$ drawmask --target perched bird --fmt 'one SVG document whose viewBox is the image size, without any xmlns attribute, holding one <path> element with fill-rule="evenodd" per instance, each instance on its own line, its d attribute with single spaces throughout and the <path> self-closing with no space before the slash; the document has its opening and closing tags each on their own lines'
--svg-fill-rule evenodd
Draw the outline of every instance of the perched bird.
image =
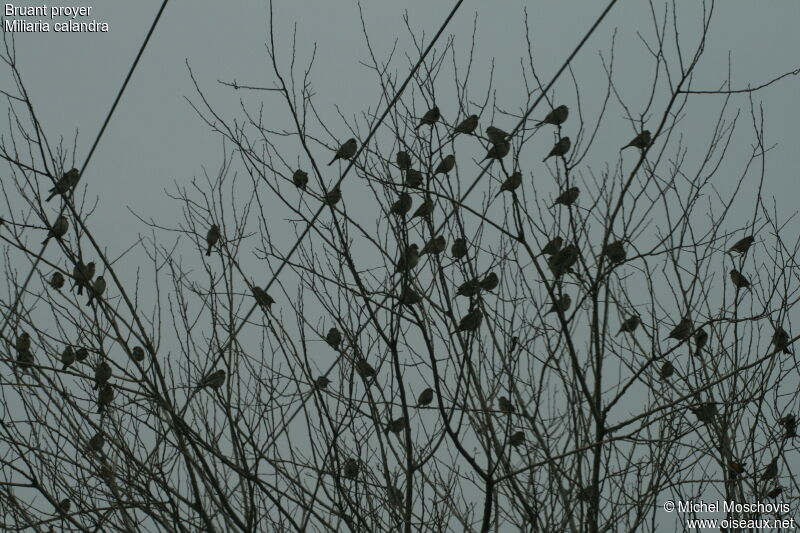
<svg viewBox="0 0 800 533">
<path fill-rule="evenodd" d="M 414 243 L 408 246 L 401 254 L 396 264 L 395 272 L 408 272 L 417 266 L 419 259 L 418 245 Z"/>
<path fill-rule="evenodd" d="M 63 364 L 62 371 L 66 370 L 68 367 L 74 363 L 76 359 L 74 349 L 70 346 L 66 346 L 61 355 L 60 360 Z"/>
<path fill-rule="evenodd" d="M 571 244 L 564 247 L 556 253 L 552 255 L 548 258 L 548 265 L 550 269 L 557 278 L 569 271 L 579 258 L 580 252 L 577 246 Z"/>
<path fill-rule="evenodd" d="M 659 374 L 661 379 L 665 380 L 669 378 L 674 372 L 674 367 L 672 363 L 667 360 L 661 367 Z"/>
<path fill-rule="evenodd" d="M 567 120 L 569 112 L 567 105 L 559 105 L 548 113 L 544 119 L 544 120 L 539 123 L 538 126 L 542 126 L 546 124 L 555 125 L 559 125 L 563 123 Z"/>
<path fill-rule="evenodd" d="M 405 172 L 405 184 L 410 187 L 414 188 L 418 188 L 422 185 L 423 181 L 423 177 L 421 172 L 417 170 L 408 168 Z"/>
<path fill-rule="evenodd" d="M 772 343 L 776 350 L 781 350 L 785 354 L 789 354 L 793 353 L 788 348 L 790 341 L 790 336 L 781 326 L 777 326 L 774 331 L 772 339 Z"/>
<path fill-rule="evenodd" d="M 397 200 L 393 203 L 389 211 L 389 213 L 400 217 L 404 217 L 410 210 L 412 205 L 412 199 L 411 195 L 405 192 L 401 192 Z"/>
<path fill-rule="evenodd" d="M 775 498 L 779 496 L 782 492 L 782 487 L 778 486 L 766 493 L 766 496 L 770 498 Z"/>
<path fill-rule="evenodd" d="M 509 142 L 505 141 L 493 144 L 488 151 L 486 157 L 481 161 L 485 161 L 487 159 L 493 159 L 500 160 L 505 157 L 509 153 L 511 146 Z"/>
<path fill-rule="evenodd" d="M 560 194 L 556 199 L 554 203 L 551 207 L 558 205 L 570 206 L 576 201 L 580 193 L 580 189 L 576 186 L 574 186 L 567 189 Z"/>
<path fill-rule="evenodd" d="M 75 352 L 75 358 L 77 362 L 82 362 L 88 358 L 89 357 L 89 353 L 88 349 L 84 347 L 79 347 Z"/>
<path fill-rule="evenodd" d="M 571 297 L 567 294 L 563 294 L 552 304 L 549 310 L 544 314 L 556 313 L 560 311 L 563 313 L 567 311 L 571 305 Z"/>
<path fill-rule="evenodd" d="M 519 188 L 522 183 L 522 175 L 520 171 L 515 171 L 503 182 L 501 186 L 499 191 L 496 196 L 499 196 L 503 192 L 507 191 L 512 192 Z"/>
<path fill-rule="evenodd" d="M 144 349 L 140 346 L 135 346 L 131 351 L 131 359 L 136 362 L 141 362 L 145 359 L 145 354 Z"/>
<path fill-rule="evenodd" d="M 740 254 L 745 254 L 749 249 L 754 242 L 754 236 L 748 236 L 741 239 L 732 245 L 726 252 L 732 255 L 734 252 Z"/>
<path fill-rule="evenodd" d="M 78 287 L 77 294 L 81 295 L 84 287 L 89 287 L 90 282 L 94 276 L 95 272 L 95 263 L 91 262 L 85 265 L 82 262 L 78 261 L 73 268 L 74 287 Z"/>
<path fill-rule="evenodd" d="M 429 253 L 434 255 L 438 255 L 446 249 L 446 241 L 444 236 L 440 234 L 440 236 L 430 239 L 423 247 L 419 255 L 421 256 Z"/>
<path fill-rule="evenodd" d="M 332 206 L 336 205 L 341 199 L 342 197 L 341 191 L 338 185 L 331 190 L 326 193 L 323 198 L 323 202 L 325 205 Z"/>
<path fill-rule="evenodd" d="M 517 431 L 510 436 L 508 441 L 510 446 L 517 447 L 523 444 L 525 440 L 525 436 L 523 431 Z"/>
<path fill-rule="evenodd" d="M 717 408 L 715 402 L 703 402 L 689 408 L 701 422 L 708 423 L 713 421 L 714 417 L 717 413 Z"/>
<path fill-rule="evenodd" d="M 796 437 L 796 419 L 795 415 L 790 413 L 779 419 L 778 423 L 785 429 L 784 438 L 788 439 Z"/>
<path fill-rule="evenodd" d="M 309 180 L 308 175 L 305 171 L 298 169 L 293 173 L 292 180 L 294 185 L 301 190 L 305 190 L 306 187 Z"/>
<path fill-rule="evenodd" d="M 563 238 L 558 236 L 550 240 L 542 249 L 541 253 L 545 255 L 552 255 L 556 254 L 560 251 L 563 244 Z"/>
<path fill-rule="evenodd" d="M 480 283 L 480 288 L 485 291 L 490 292 L 494 290 L 499 284 L 499 279 L 498 275 L 494 272 L 490 272 Z"/>
<path fill-rule="evenodd" d="M 362 379 L 367 380 L 372 378 L 376 375 L 376 371 L 364 358 L 360 357 L 355 361 L 355 369 L 356 371 Z"/>
<path fill-rule="evenodd" d="M 56 510 L 59 514 L 64 515 L 68 514 L 71 507 L 71 501 L 67 498 L 60 500 L 56 507 Z"/>
<path fill-rule="evenodd" d="M 459 322 L 458 331 L 464 332 L 467 331 L 473 331 L 477 330 L 480 325 L 483 316 L 481 311 L 477 308 L 475 308 L 467 313 Z"/>
<path fill-rule="evenodd" d="M 635 331 L 639 326 L 641 321 L 639 316 L 633 315 L 623 321 L 617 335 L 621 333 L 631 333 Z"/>
<path fill-rule="evenodd" d="M 387 492 L 389 497 L 387 498 L 389 505 L 396 507 L 402 507 L 404 498 L 403 492 L 399 489 L 395 487 L 388 487 Z"/>
<path fill-rule="evenodd" d="M 18 350 L 17 354 L 16 363 L 17 367 L 24 373 L 28 373 L 28 370 L 32 368 L 35 362 L 33 353 L 28 349 L 23 350 Z"/>
<path fill-rule="evenodd" d="M 567 153 L 571 147 L 571 141 L 569 137 L 561 137 L 556 143 L 548 154 L 543 160 L 544 162 L 551 157 L 555 156 L 559 157 L 563 157 Z"/>
<path fill-rule="evenodd" d="M 434 106 L 434 107 L 427 111 L 424 115 L 415 129 L 417 130 L 424 125 L 428 125 L 432 126 L 440 119 L 441 115 L 438 106 Z"/>
<path fill-rule="evenodd" d="M 430 405 L 433 402 L 434 392 L 432 388 L 425 388 L 419 395 L 417 401 L 417 407 L 422 407 Z"/>
<path fill-rule="evenodd" d="M 110 384 L 106 383 L 100 390 L 98 394 L 98 413 L 103 414 L 106 408 L 110 405 L 113 400 L 114 396 L 114 392 L 113 388 Z"/>
<path fill-rule="evenodd" d="M 602 254 L 612 263 L 619 263 L 625 261 L 627 253 L 624 247 L 624 241 L 613 241 L 615 242 L 608 243 L 604 246 Z"/>
<path fill-rule="evenodd" d="M 447 174 L 454 168 L 456 160 L 454 154 L 450 154 L 445 157 L 442 160 L 436 168 L 433 175 L 442 174 Z"/>
<path fill-rule="evenodd" d="M 206 238 L 207 247 L 206 256 L 210 256 L 213 247 L 219 240 L 221 235 L 219 226 L 215 224 L 212 224 L 207 233 Z"/>
<path fill-rule="evenodd" d="M 225 382 L 226 377 L 226 373 L 224 369 L 220 369 L 211 372 L 207 374 L 199 380 L 199 381 L 196 387 L 200 389 L 205 388 L 219 389 Z"/>
<path fill-rule="evenodd" d="M 55 271 L 51 276 L 49 283 L 52 288 L 59 290 L 63 287 L 65 283 L 65 279 L 61 272 Z"/>
<path fill-rule="evenodd" d="M 501 396 L 498 400 L 498 405 L 501 412 L 505 414 L 510 414 L 514 412 L 515 408 L 510 400 L 506 396 Z"/>
<path fill-rule="evenodd" d="M 342 336 L 340 332 L 337 328 L 333 327 L 327 332 L 325 339 L 326 341 L 332 348 L 337 349 L 342 341 Z"/>
<path fill-rule="evenodd" d="M 490 126 L 485 129 L 486 135 L 493 144 L 498 144 L 502 143 L 506 140 L 509 135 L 508 133 L 500 129 L 493 126 Z"/>
<path fill-rule="evenodd" d="M 325 376 L 320 376 L 314 380 L 314 388 L 317 390 L 323 390 L 327 388 L 327 386 L 332 382 Z"/>
<path fill-rule="evenodd" d="M 750 283 L 745 276 L 735 269 L 730 270 L 730 277 L 732 282 L 737 289 L 750 289 Z"/>
<path fill-rule="evenodd" d="M 481 288 L 481 283 L 477 278 L 473 278 L 462 283 L 456 290 L 456 294 L 460 296 L 472 297 L 476 295 L 480 292 Z"/>
<path fill-rule="evenodd" d="M 693 323 L 688 317 L 684 317 L 670 332 L 669 337 L 677 340 L 682 341 L 687 339 L 691 336 L 693 328 Z"/>
<path fill-rule="evenodd" d="M 744 473 L 746 464 L 735 460 L 731 460 L 728 465 L 728 470 L 729 474 L 732 479 Z"/>
<path fill-rule="evenodd" d="M 87 443 L 87 447 L 88 451 L 100 453 L 105 443 L 104 435 L 102 431 L 100 431 L 92 436 Z"/>
<path fill-rule="evenodd" d="M 703 329 L 698 329 L 694 334 L 695 350 L 694 355 L 698 357 L 701 356 L 703 349 L 707 343 L 709 336 L 707 332 Z"/>
<path fill-rule="evenodd" d="M 398 151 L 396 155 L 396 163 L 398 167 L 401 171 L 405 171 L 410 169 L 412 163 L 411 158 L 407 152 L 403 151 Z"/>
<path fill-rule="evenodd" d="M 409 306 L 415 305 L 422 302 L 422 297 L 419 293 L 409 286 L 405 286 L 399 297 L 399 300 L 401 304 Z"/>
<path fill-rule="evenodd" d="M 49 189 L 50 194 L 45 201 L 50 201 L 55 195 L 63 195 L 65 194 L 76 186 L 80 178 L 80 172 L 75 168 L 73 168 L 68 171 L 58 180 L 53 188 Z"/>
<path fill-rule="evenodd" d="M 15 344 L 15 348 L 18 352 L 22 351 L 26 351 L 30 350 L 32 344 L 32 340 L 29 333 L 23 331 L 16 339 Z"/>
<path fill-rule="evenodd" d="M 452 257 L 456 259 L 460 259 L 464 257 L 467 253 L 467 243 L 466 239 L 462 238 L 456 238 L 451 248 L 451 253 Z"/>
<path fill-rule="evenodd" d="M 651 143 L 651 134 L 649 130 L 644 130 L 639 134 L 632 139 L 629 143 L 621 148 L 621 151 L 628 147 L 634 147 L 643 150 L 647 148 Z"/>
<path fill-rule="evenodd" d="M 49 229 L 46 238 L 42 242 L 44 245 L 49 239 L 49 238 L 53 237 L 59 240 L 67 233 L 69 226 L 68 220 L 64 215 L 60 215 Z"/>
<path fill-rule="evenodd" d="M 99 276 L 95 278 L 91 285 L 87 287 L 88 299 L 88 304 L 91 304 L 93 300 L 100 300 L 106 288 L 106 283 L 103 276 Z"/>
<path fill-rule="evenodd" d="M 360 468 L 359 461 L 353 458 L 349 458 L 344 461 L 342 471 L 344 476 L 350 479 L 354 479 L 358 476 Z"/>
<path fill-rule="evenodd" d="M 412 216 L 412 218 L 420 217 L 425 218 L 429 217 L 433 211 L 434 207 L 434 204 L 431 198 L 426 198 L 423 202 L 415 211 Z"/>
<path fill-rule="evenodd" d="M 466 134 L 472 134 L 477 127 L 478 123 L 478 117 L 475 113 L 467 117 L 460 123 L 455 127 L 454 131 L 457 135 L 459 133 Z"/>
<path fill-rule="evenodd" d="M 775 479 L 778 475 L 778 463 L 779 457 L 776 455 L 766 467 L 762 475 L 762 479 Z"/>
<path fill-rule="evenodd" d="M 256 302 L 262 309 L 267 310 L 275 303 L 274 299 L 263 289 L 257 286 L 253 285 L 251 291 L 254 298 Z"/>
<path fill-rule="evenodd" d="M 335 161 L 340 159 L 349 160 L 356 154 L 358 146 L 355 138 L 350 138 L 343 144 L 337 150 L 333 159 L 329 162 L 328 166 L 332 165 Z"/>
<path fill-rule="evenodd" d="M 385 433 L 393 432 L 392 433 L 398 434 L 402 431 L 407 427 L 407 419 L 403 416 L 389 422 L 386 427 Z"/>
<path fill-rule="evenodd" d="M 101 361 L 96 367 L 94 373 L 94 385 L 93 390 L 97 390 L 103 385 L 108 382 L 112 375 L 112 368 L 105 361 Z"/>
</svg>

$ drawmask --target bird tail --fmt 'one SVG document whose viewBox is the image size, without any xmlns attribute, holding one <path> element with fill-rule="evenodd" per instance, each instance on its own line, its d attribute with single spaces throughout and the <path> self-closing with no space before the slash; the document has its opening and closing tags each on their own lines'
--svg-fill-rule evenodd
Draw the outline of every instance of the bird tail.
<svg viewBox="0 0 800 533">
<path fill-rule="evenodd" d="M 331 166 L 337 159 L 337 157 L 334 157 L 328 164 L 327 166 Z"/>
<path fill-rule="evenodd" d="M 205 255 L 208 256 L 212 255 L 211 254 L 212 247 L 210 244 L 208 247 Z"/>
<path fill-rule="evenodd" d="M 54 197 L 57 195 L 57 192 L 55 188 L 53 188 L 48 191 L 51 194 L 46 198 L 46 202 L 48 202 Z"/>
<path fill-rule="evenodd" d="M 41 243 L 41 245 L 43 245 L 47 243 L 50 237 L 49 234 Z"/>
</svg>

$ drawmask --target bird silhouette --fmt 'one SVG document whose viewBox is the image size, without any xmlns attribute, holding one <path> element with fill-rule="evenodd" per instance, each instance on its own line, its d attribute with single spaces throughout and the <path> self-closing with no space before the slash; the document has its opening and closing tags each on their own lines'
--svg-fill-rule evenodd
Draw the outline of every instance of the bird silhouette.
<svg viewBox="0 0 800 533">
<path fill-rule="evenodd" d="M 630 147 L 634 147 L 643 150 L 647 148 L 651 143 L 651 134 L 649 130 L 645 130 L 633 138 L 630 142 L 621 148 L 620 150 Z"/>
<path fill-rule="evenodd" d="M 355 138 L 350 138 L 338 148 L 332 160 L 328 164 L 329 167 L 336 161 L 340 159 L 349 160 L 356 154 L 358 147 L 357 142 Z"/>
<path fill-rule="evenodd" d="M 472 134 L 477 127 L 478 123 L 478 115 L 472 114 L 467 117 L 460 123 L 455 127 L 454 132 L 457 134 Z"/>
<path fill-rule="evenodd" d="M 434 106 L 434 107 L 427 111 L 424 115 L 415 129 L 417 130 L 424 125 L 428 125 L 432 126 L 440 119 L 441 115 L 438 106 Z"/>
<path fill-rule="evenodd" d="M 571 141 L 569 137 L 561 137 L 555 144 L 551 150 L 548 154 L 542 161 L 544 162 L 551 157 L 555 156 L 558 157 L 563 157 L 570 150 L 571 146 Z"/>
</svg>

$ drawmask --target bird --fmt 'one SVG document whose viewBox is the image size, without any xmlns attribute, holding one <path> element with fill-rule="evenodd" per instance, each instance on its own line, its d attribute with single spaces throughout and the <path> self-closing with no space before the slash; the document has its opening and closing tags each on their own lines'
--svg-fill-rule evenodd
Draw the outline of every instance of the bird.
<svg viewBox="0 0 800 533">
<path fill-rule="evenodd" d="M 207 232 L 206 237 L 206 241 L 207 247 L 206 256 L 210 256 L 213 247 L 219 240 L 221 235 L 219 226 L 213 223 Z"/>
<path fill-rule="evenodd" d="M 344 461 L 342 471 L 344 476 L 350 479 L 355 479 L 358 475 L 360 468 L 359 461 L 353 458 L 349 458 Z"/>
<path fill-rule="evenodd" d="M 388 488 L 388 498 L 387 498 L 389 505 L 396 507 L 402 507 L 404 498 L 403 492 L 399 489 L 393 486 Z"/>
<path fill-rule="evenodd" d="M 51 194 L 47 197 L 46 201 L 50 201 L 55 196 L 61 194 L 61 195 L 65 194 L 76 186 L 80 178 L 80 172 L 75 168 L 73 168 L 62 175 L 62 177 L 56 182 L 55 186 L 47 191 Z"/>
<path fill-rule="evenodd" d="M 428 387 L 423 390 L 419 395 L 417 401 L 417 407 L 422 407 L 430 405 L 433 402 L 434 392 L 432 388 Z"/>
<path fill-rule="evenodd" d="M 478 123 L 478 117 L 475 113 L 467 117 L 454 128 L 454 132 L 457 134 L 461 133 L 464 134 L 472 134 L 477 127 Z"/>
<path fill-rule="evenodd" d="M 498 400 L 498 405 L 501 412 L 505 414 L 510 414 L 514 412 L 515 408 L 510 400 L 506 396 L 501 396 Z"/>
<path fill-rule="evenodd" d="M 74 349 L 70 346 L 66 346 L 64 350 L 62 351 L 61 355 L 60 360 L 63 364 L 62 371 L 65 371 L 68 367 L 74 363 L 76 359 Z"/>
<path fill-rule="evenodd" d="M 546 124 L 555 125 L 560 125 L 566 121 L 568 117 L 569 111 L 567 105 L 560 105 L 553 109 L 552 109 L 538 125 L 538 126 L 542 126 Z"/>
<path fill-rule="evenodd" d="M 101 452 L 105 442 L 104 433 L 101 431 L 93 435 L 89 440 L 87 444 L 88 451 L 93 452 Z"/>
<path fill-rule="evenodd" d="M 556 199 L 554 203 L 551 207 L 558 205 L 570 206 L 575 203 L 580 193 L 580 189 L 576 186 L 574 186 L 567 189 L 560 194 Z"/>
<path fill-rule="evenodd" d="M 293 174 L 292 179 L 293 183 L 298 189 L 305 190 L 306 187 L 309 180 L 308 175 L 305 171 L 298 169 Z"/>
<path fill-rule="evenodd" d="M 557 278 L 569 271 L 573 265 L 577 262 L 580 254 L 579 249 L 574 245 L 571 244 L 564 247 L 556 253 L 552 255 L 548 258 L 548 265 L 550 269 Z"/>
<path fill-rule="evenodd" d="M 59 240 L 67 233 L 69 226 L 68 220 L 64 215 L 60 215 L 49 229 L 46 237 L 41 244 L 43 245 L 52 237 L 53 237 Z"/>
<path fill-rule="evenodd" d="M 684 317 L 671 331 L 669 334 L 669 338 L 672 338 L 681 341 L 688 339 L 691 336 L 693 328 L 693 323 L 688 317 Z"/>
<path fill-rule="evenodd" d="M 103 294 L 106 288 L 106 283 L 103 276 L 99 276 L 95 278 L 91 285 L 87 287 L 88 299 L 88 304 L 91 304 L 93 300 L 99 300 Z"/>
<path fill-rule="evenodd" d="M 730 272 L 730 277 L 732 282 L 737 289 L 749 289 L 751 285 L 748 279 L 736 269 L 732 269 Z"/>
<path fill-rule="evenodd" d="M 389 213 L 395 215 L 399 217 L 404 217 L 410 210 L 412 206 L 413 201 L 411 195 L 405 192 L 401 192 L 397 200 L 390 207 Z"/>
<path fill-rule="evenodd" d="M 782 487 L 778 486 L 766 493 L 766 496 L 770 498 L 775 498 L 779 496 L 782 492 Z"/>
<path fill-rule="evenodd" d="M 64 515 L 68 514 L 71 507 L 71 501 L 67 498 L 60 500 L 56 507 L 56 510 L 59 514 Z"/>
<path fill-rule="evenodd" d="M 448 174 L 454 167 L 456 162 L 455 157 L 452 153 L 443 158 L 434 171 L 434 175 L 441 174 Z"/>
<path fill-rule="evenodd" d="M 523 444 L 525 439 L 524 431 L 517 431 L 510 436 L 508 441 L 510 446 L 517 447 Z"/>
<path fill-rule="evenodd" d="M 796 437 L 796 419 L 795 415 L 790 413 L 779 419 L 778 422 L 785 430 L 784 437 L 787 439 Z"/>
<path fill-rule="evenodd" d="M 707 343 L 709 336 L 707 332 L 703 329 L 698 329 L 694 334 L 695 350 L 694 355 L 698 357 L 701 355 L 703 349 Z"/>
<path fill-rule="evenodd" d="M 434 208 L 434 204 L 431 198 L 426 198 L 423 202 L 415 211 L 412 216 L 412 218 L 418 218 L 416 217 L 426 218 L 432 213 Z"/>
<path fill-rule="evenodd" d="M 254 298 L 256 302 L 262 309 L 267 310 L 275 303 L 274 299 L 266 292 L 266 290 L 254 285 L 251 290 L 251 291 Z"/>
<path fill-rule="evenodd" d="M 703 402 L 689 408 L 695 415 L 699 421 L 708 423 L 713 421 L 714 417 L 717 413 L 717 408 L 715 402 Z"/>
<path fill-rule="evenodd" d="M 200 389 L 206 388 L 219 389 L 225 383 L 226 373 L 224 369 L 220 369 L 211 372 L 202 377 L 197 384 L 197 388 Z"/>
<path fill-rule="evenodd" d="M 16 363 L 17 367 L 21 369 L 25 373 L 34 366 L 34 356 L 32 352 L 28 349 L 18 350 L 17 354 Z"/>
<path fill-rule="evenodd" d="M 559 252 L 563 244 L 563 238 L 558 236 L 552 239 L 542 248 L 541 253 L 545 255 L 553 255 Z"/>
<path fill-rule="evenodd" d="M 338 148 L 332 160 L 328 164 L 330 167 L 335 161 L 340 159 L 349 160 L 354 156 L 358 148 L 357 142 L 355 138 L 350 138 Z"/>
<path fill-rule="evenodd" d="M 417 130 L 424 125 L 428 125 L 432 126 L 440 119 L 441 115 L 438 106 L 434 106 L 425 113 L 419 123 L 414 130 Z"/>
<path fill-rule="evenodd" d="M 107 406 L 109 406 L 113 400 L 114 396 L 114 389 L 110 384 L 106 383 L 100 390 L 98 394 L 98 413 L 103 414 Z"/>
<path fill-rule="evenodd" d="M 15 348 L 18 352 L 22 351 L 26 351 L 30 350 L 32 344 L 32 340 L 29 333 L 23 331 L 16 339 L 15 344 Z"/>
<path fill-rule="evenodd" d="M 444 236 L 440 234 L 440 236 L 430 239 L 423 247 L 419 254 L 421 256 L 429 253 L 434 255 L 438 255 L 446 249 L 446 241 Z"/>
<path fill-rule="evenodd" d="M 542 161 L 544 162 L 551 157 L 556 156 L 564 156 L 569 150 L 571 146 L 571 141 L 569 137 L 561 137 L 555 144 L 551 150 L 548 154 Z"/>
<path fill-rule="evenodd" d="M 317 390 L 322 390 L 326 388 L 332 382 L 325 376 L 320 376 L 314 380 L 314 388 Z"/>
<path fill-rule="evenodd" d="M 557 313 L 559 310 L 563 313 L 567 311 L 571 305 L 571 297 L 567 294 L 563 294 L 552 304 L 549 310 L 544 314 Z"/>
<path fill-rule="evenodd" d="M 95 263 L 91 262 L 85 265 L 82 262 L 78 261 L 73 268 L 73 277 L 75 282 L 73 286 L 78 288 L 77 294 L 82 294 L 84 286 L 89 287 L 89 283 L 93 277 L 95 272 Z"/>
<path fill-rule="evenodd" d="M 621 333 L 633 333 L 637 329 L 641 322 L 640 317 L 636 315 L 633 315 L 623 321 L 617 335 Z"/>
<path fill-rule="evenodd" d="M 665 380 L 669 378 L 674 372 L 674 367 L 672 363 L 667 360 L 661 367 L 659 374 L 661 379 Z"/>
<path fill-rule="evenodd" d="M 333 327 L 327 332 L 325 339 L 326 341 L 332 348 L 337 349 L 342 341 L 342 336 L 340 332 L 337 328 Z"/>
<path fill-rule="evenodd" d="M 334 188 L 326 193 L 323 198 L 323 202 L 325 205 L 332 206 L 336 205 L 342 198 L 341 190 L 337 184 Z"/>
<path fill-rule="evenodd" d="M 356 371 L 362 379 L 367 380 L 375 376 L 376 375 L 376 371 L 364 358 L 360 357 L 355 361 L 355 369 Z"/>
<path fill-rule="evenodd" d="M 623 150 L 628 147 L 634 147 L 643 150 L 647 148 L 651 143 L 651 134 L 649 130 L 645 130 L 636 136 L 627 144 L 619 150 Z"/>
<path fill-rule="evenodd" d="M 512 192 L 519 188 L 522 183 L 522 175 L 520 171 L 515 171 L 502 183 L 499 191 L 496 196 L 496 197 L 506 191 Z"/>
<path fill-rule="evenodd" d="M 64 286 L 65 282 L 65 278 L 61 272 L 55 271 L 51 276 L 49 282 L 50 286 L 56 290 L 60 290 Z"/>
<path fill-rule="evenodd" d="M 480 325 L 483 316 L 481 311 L 477 308 L 475 308 L 467 313 L 459 322 L 458 331 L 462 332 L 469 331 L 473 331 L 477 330 Z"/>
<path fill-rule="evenodd" d="M 131 351 L 131 359 L 136 362 L 140 362 L 144 360 L 145 356 L 144 349 L 140 346 L 135 346 Z"/>
<path fill-rule="evenodd" d="M 105 361 L 101 361 L 97 366 L 94 371 L 94 385 L 93 390 L 96 390 L 109 381 L 112 376 L 112 370 L 110 366 Z"/>
<path fill-rule="evenodd" d="M 762 475 L 762 479 L 772 479 L 778 477 L 778 461 L 779 457 L 776 455 L 766 467 Z"/>
<path fill-rule="evenodd" d="M 500 160 L 506 156 L 509 153 L 511 145 L 508 141 L 503 141 L 492 145 L 492 147 L 488 150 L 487 154 L 482 161 L 484 161 L 487 159 L 493 159 Z"/>
<path fill-rule="evenodd" d="M 396 163 L 398 167 L 401 171 L 405 171 L 410 169 L 412 163 L 411 158 L 407 152 L 403 151 L 398 151 L 396 155 Z"/>
<path fill-rule="evenodd" d="M 485 129 L 486 135 L 493 144 L 498 144 L 502 143 L 506 140 L 509 135 L 508 133 L 494 126 L 490 126 Z"/>
<path fill-rule="evenodd" d="M 398 434 L 406 428 L 407 424 L 407 420 L 405 416 L 402 416 L 398 418 L 391 421 L 386 425 L 385 432 L 387 434 L 390 432 Z"/>
<path fill-rule="evenodd" d="M 467 243 L 466 239 L 462 238 L 456 238 L 451 248 L 451 253 L 452 257 L 456 259 L 460 259 L 464 257 L 467 253 Z"/>
<path fill-rule="evenodd" d="M 745 468 L 746 464 L 736 460 L 731 460 L 728 464 L 728 470 L 729 474 L 732 479 L 745 472 Z"/>
<path fill-rule="evenodd" d="M 603 255 L 608 258 L 611 263 L 619 263 L 625 261 L 626 257 L 626 251 L 624 247 L 624 242 L 620 240 L 621 241 L 616 241 L 606 244 L 603 249 Z"/>
<path fill-rule="evenodd" d="M 774 331 L 772 339 L 772 343 L 776 350 L 781 350 L 785 354 L 789 354 L 793 353 L 788 348 L 790 341 L 790 336 L 781 326 L 777 326 Z"/>
<path fill-rule="evenodd" d="M 401 254 L 396 264 L 395 272 L 407 272 L 416 267 L 419 260 L 418 244 L 413 243 L 406 248 Z"/>
<path fill-rule="evenodd" d="M 399 300 L 401 304 L 409 306 L 416 305 L 422 301 L 422 296 L 416 291 L 412 288 L 406 285 L 399 296 Z"/>
<path fill-rule="evenodd" d="M 739 240 L 730 247 L 726 252 L 732 255 L 734 252 L 742 255 L 746 253 L 754 242 L 754 236 L 750 235 L 752 236 L 747 236 Z"/>
<path fill-rule="evenodd" d="M 75 358 L 77 362 L 81 362 L 85 360 L 89 357 L 89 353 L 88 349 L 84 347 L 79 347 L 75 352 Z"/>
<path fill-rule="evenodd" d="M 494 290 L 499 284 L 499 279 L 498 275 L 494 272 L 490 272 L 480 283 L 480 288 L 485 291 L 490 292 Z"/>
<path fill-rule="evenodd" d="M 417 170 L 408 168 L 405 172 L 405 184 L 410 187 L 414 188 L 418 188 L 422 185 L 423 181 L 423 177 L 421 172 Z"/>
<path fill-rule="evenodd" d="M 456 290 L 456 294 L 460 296 L 472 297 L 476 295 L 480 292 L 481 288 L 481 283 L 477 278 L 473 278 L 462 283 Z"/>
</svg>

